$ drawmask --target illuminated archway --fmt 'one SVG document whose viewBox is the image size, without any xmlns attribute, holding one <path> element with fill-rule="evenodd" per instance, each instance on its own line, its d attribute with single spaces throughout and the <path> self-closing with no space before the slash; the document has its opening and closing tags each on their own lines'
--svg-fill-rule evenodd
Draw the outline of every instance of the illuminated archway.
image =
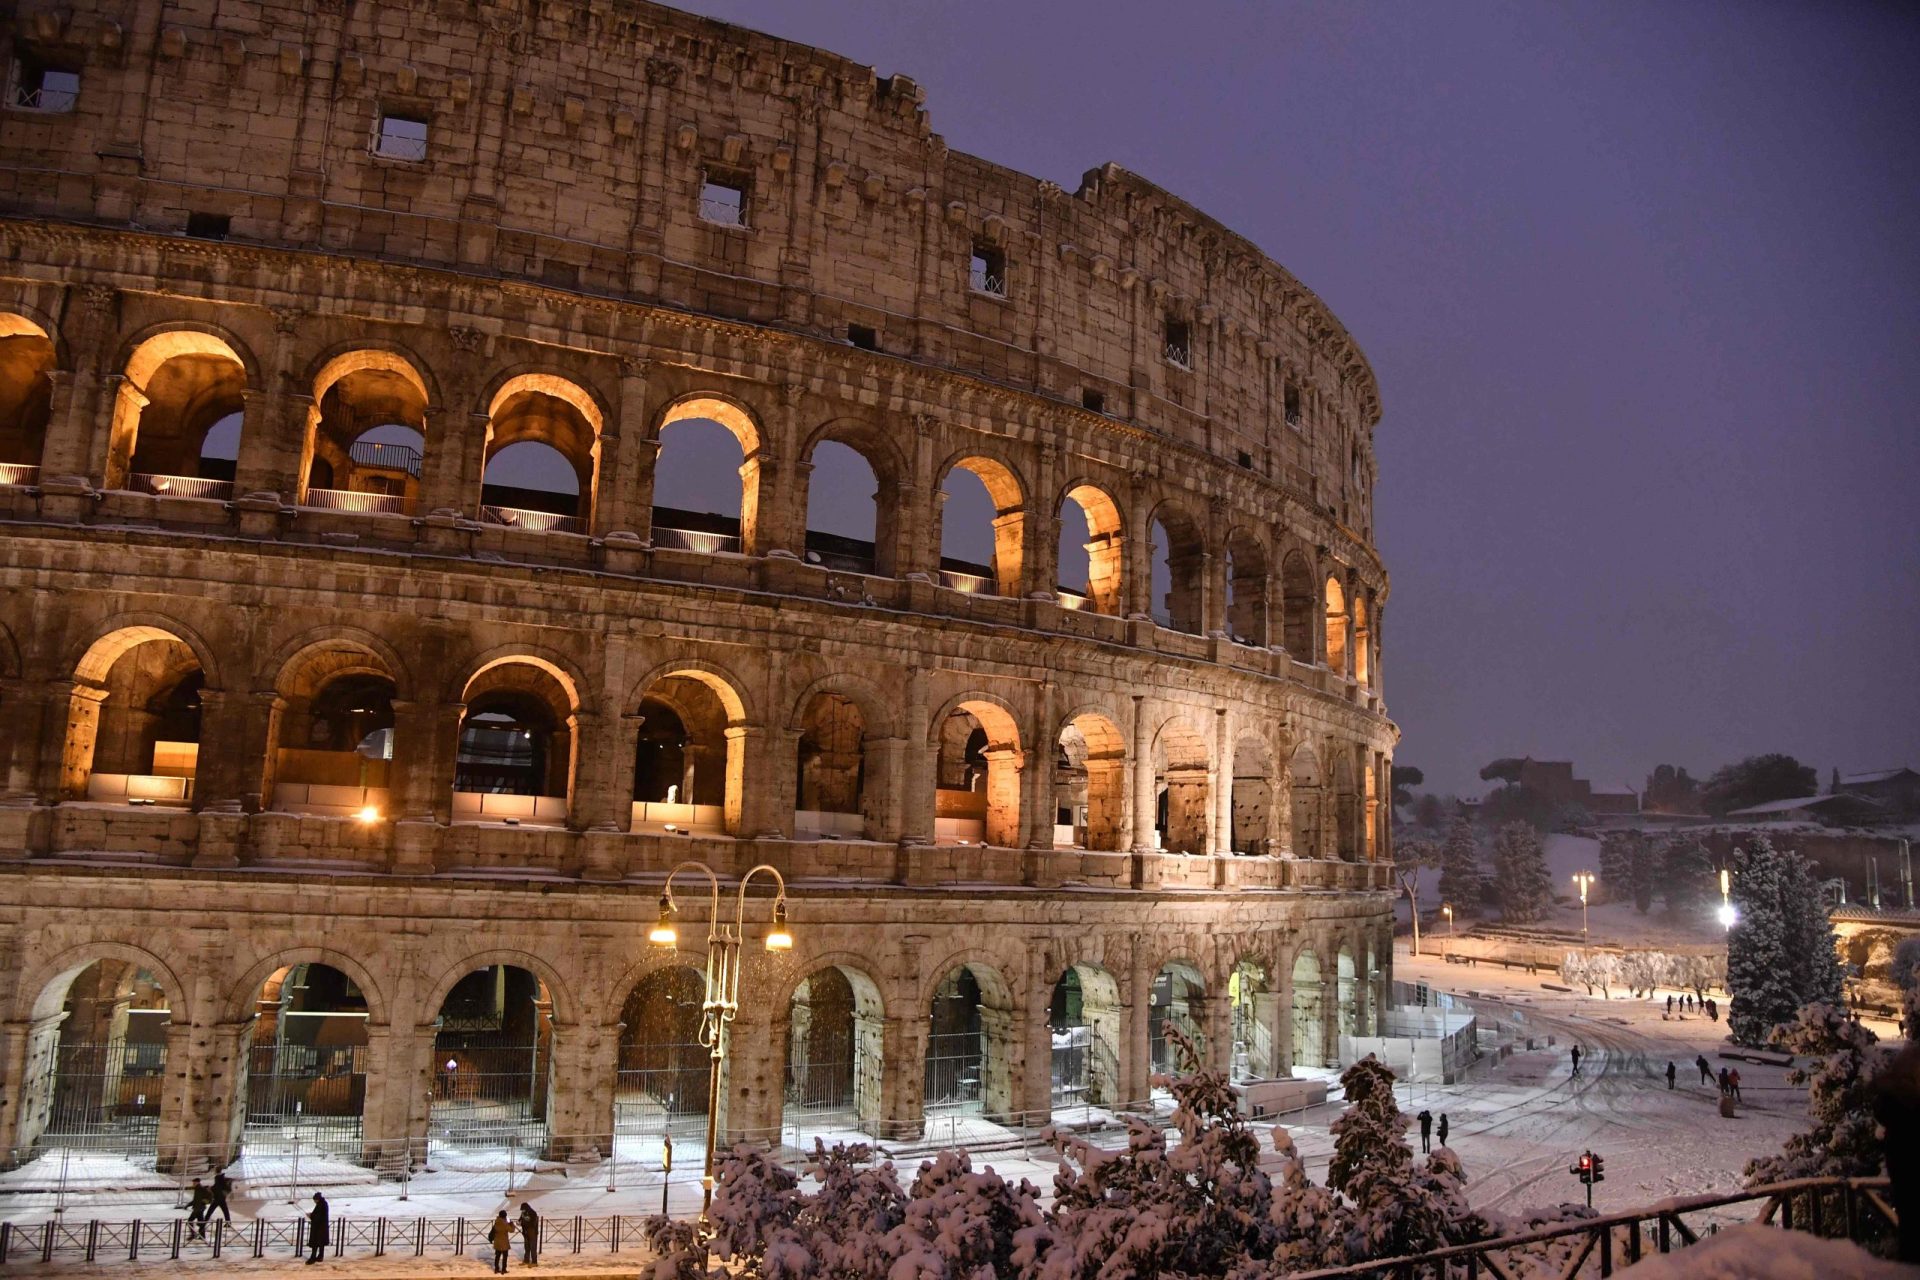
<svg viewBox="0 0 1920 1280">
<path fill-rule="evenodd" d="M 1155 824 L 1160 848 L 1172 852 L 1202 854 L 1209 853 L 1209 835 L 1212 818 L 1209 779 L 1210 751 L 1205 738 L 1182 719 L 1174 718 L 1163 725 L 1154 745 L 1157 796 Z"/>
<path fill-rule="evenodd" d="M 155 625 L 122 627 L 95 640 L 77 664 L 67 723 L 63 789 L 67 797 L 113 803 L 185 806 L 192 800 L 201 736 L 200 694 L 207 681 L 197 650 L 180 637 Z"/>
<path fill-rule="evenodd" d="M 884 1055 L 884 1012 L 878 987 L 868 975 L 850 965 L 829 965 L 799 980 L 789 1002 L 786 1033 L 783 1140 L 805 1150 L 807 1133 L 852 1130 L 875 1135 L 881 1128 Z"/>
<path fill-rule="evenodd" d="M 968 696 L 952 702 L 936 720 L 936 843 L 980 843 L 1009 848 L 1020 844 L 1021 817 L 1020 776 L 1022 754 L 1017 725 L 1008 707 L 985 696 Z"/>
<path fill-rule="evenodd" d="M 244 1059 L 244 1150 L 250 1155 L 287 1154 L 300 1150 L 354 1163 L 362 1159 L 362 1128 L 367 1086 L 368 1001 L 358 985 L 347 974 L 327 964 L 302 962 L 277 969 L 256 993 L 255 1016 Z"/>
<path fill-rule="evenodd" d="M 1056 1113 L 1077 1108 L 1114 1106 L 1124 1101 L 1120 1096 L 1120 1041 L 1123 1012 L 1116 978 L 1099 966 L 1083 963 L 1070 966 L 1054 984 L 1048 1016 L 1051 1045 L 1051 1104 Z"/>
<path fill-rule="evenodd" d="M 335 355 L 316 375 L 313 386 L 314 403 L 303 439 L 301 504 L 324 509 L 410 515 L 418 502 L 426 445 L 428 390 L 422 375 L 410 361 L 388 350 L 362 348 Z"/>
<path fill-rule="evenodd" d="M 555 1040 L 552 996 L 537 975 L 520 966 L 497 964 L 470 971 L 448 990 L 436 1016 L 429 1115 L 429 1144 L 460 1149 L 544 1149 L 549 1132 Z"/>
<path fill-rule="evenodd" d="M 238 445 L 237 417 L 242 414 L 249 381 L 246 363 L 229 341 L 216 334 L 197 330 L 168 330 L 145 339 L 129 354 L 112 413 L 104 479 L 107 489 L 133 489 L 171 497 L 228 498 L 231 493 L 233 459 L 210 456 L 204 448 L 216 424 L 230 419 L 231 444 Z"/>
<path fill-rule="evenodd" d="M 151 969 L 132 959 L 113 957 L 92 961 L 55 978 L 41 992 L 29 1027 L 25 1077 L 17 1084 L 20 1109 L 19 1141 L 27 1149 L 71 1149 L 114 1153 L 150 1170 L 154 1165 L 167 1065 L 168 1031 L 172 1018 L 170 995 Z"/>
<path fill-rule="evenodd" d="M 1347 674 L 1348 638 L 1348 614 L 1345 590 L 1336 578 L 1328 577 L 1325 587 L 1325 606 L 1326 666 L 1337 674 Z"/>
<path fill-rule="evenodd" d="M 997 459 L 974 455 L 955 460 L 946 470 L 935 504 L 941 584 L 955 589 L 1014 597 L 1020 594 L 1024 571 L 1025 513 L 1022 488 L 1011 470 Z M 963 505 L 975 507 L 988 523 L 984 530 L 961 518 Z"/>
<path fill-rule="evenodd" d="M 1084 711 L 1069 717 L 1061 728 L 1056 745 L 1054 789 L 1055 846 L 1117 852 L 1124 847 L 1128 776 L 1125 739 L 1111 719 L 1096 711 Z"/>
<path fill-rule="evenodd" d="M 57 366 L 57 352 L 52 339 L 38 324 L 16 313 L 0 312 L 0 485 L 33 483 L 40 462 L 50 418 L 53 374 Z"/>
<path fill-rule="evenodd" d="M 1070 486 L 1061 497 L 1058 560 L 1059 600 L 1064 606 L 1117 617 L 1125 608 L 1124 531 L 1118 505 L 1104 489 L 1085 483 Z"/>
</svg>

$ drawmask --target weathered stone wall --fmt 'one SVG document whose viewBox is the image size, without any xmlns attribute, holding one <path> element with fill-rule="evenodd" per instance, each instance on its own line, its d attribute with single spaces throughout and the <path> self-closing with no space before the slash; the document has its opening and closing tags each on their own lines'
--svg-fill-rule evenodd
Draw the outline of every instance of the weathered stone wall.
<svg viewBox="0 0 1920 1280">
<path fill-rule="evenodd" d="M 300 957 L 339 966 L 369 993 L 369 1138 L 420 1136 L 437 1001 L 460 975 L 493 962 L 529 966 L 550 989 L 557 1028 L 553 1133 L 595 1147 L 607 1134 L 618 1015 L 636 980 L 663 962 L 642 941 L 662 876 L 690 856 L 733 878 L 764 862 L 787 877 L 799 947 L 776 967 L 753 961 L 725 1112 L 733 1129 L 763 1137 L 779 1120 L 785 1011 L 794 984 L 828 964 L 858 975 L 864 1103 L 894 1133 L 918 1126 L 928 1001 L 958 963 L 993 992 L 995 1106 L 1045 1110 L 1052 984 L 1079 965 L 1109 1041 L 1100 1090 L 1121 1101 L 1145 1095 L 1150 984 L 1175 959 L 1205 984 L 1195 1016 L 1215 1057 L 1228 1053 L 1227 974 L 1250 955 L 1270 974 L 1335 973 L 1339 954 L 1390 956 L 1385 785 L 1395 738 L 1380 686 L 1385 572 L 1369 544 L 1377 395 L 1361 354 L 1319 301 L 1241 239 L 1133 175 L 1101 168 L 1074 194 L 944 149 L 912 86 L 821 53 L 648 5 L 337 5 L 209 11 L 158 1 L 23 8 L 0 22 L 0 53 L 81 74 L 73 111 L 0 111 L 0 1016 L 6 1019 L 0 1146 L 33 1136 L 20 1092 L 75 971 L 102 958 L 153 972 L 173 1008 L 162 1135 L 174 1147 L 229 1140 L 240 1050 L 263 981 Z M 343 674 L 391 682 L 394 744 L 365 817 L 283 802 L 278 784 L 308 743 L 311 701 Z M 512 694 L 550 712 L 542 807 L 517 826 L 455 807 L 461 724 L 480 699 Z M 655 525 L 654 464 L 667 426 L 690 417 L 721 422 L 742 447 L 738 544 Z M 871 563 L 809 562 L 810 459 L 828 439 L 858 449 L 879 480 Z M 645 698 L 673 705 L 692 734 L 696 800 L 723 816 L 692 836 L 636 820 L 636 757 Z M 143 774 L 159 697 L 194 670 L 203 683 L 190 801 L 89 800 L 99 774 Z M 544 521 L 482 500 L 491 455 L 519 437 L 560 447 L 583 481 L 575 515 Z M 995 505 L 996 571 L 984 587 L 940 570 L 941 485 L 955 465 L 981 476 Z M 354 432 L 383 420 L 417 428 L 425 456 L 392 499 L 345 506 L 331 482 Z M 941 837 L 941 747 L 959 709 L 986 731 L 986 844 Z M 1338 1025 L 1365 1025 L 1368 984 L 1340 1001 L 1273 983 L 1277 1065 L 1326 1058 Z M 811 708 L 854 709 L 823 744 L 835 812 L 857 809 L 858 838 L 794 838 Z M 1067 725 L 1088 750 L 1088 848 L 1055 847 L 1058 744 Z M 1093 583 L 1086 601 L 1060 590 L 1056 550 L 1066 503 L 1086 512 Z M 369 145 L 381 113 L 427 121 L 426 158 L 392 160 Z M 702 175 L 738 180 L 748 195 L 744 229 L 700 217 Z M 210 423 L 242 415 L 232 480 L 194 471 Z M 1169 532 L 1174 628 L 1151 619 L 1150 527 Z M 1005 296 L 968 284 L 975 251 L 1002 270 Z"/>
</svg>

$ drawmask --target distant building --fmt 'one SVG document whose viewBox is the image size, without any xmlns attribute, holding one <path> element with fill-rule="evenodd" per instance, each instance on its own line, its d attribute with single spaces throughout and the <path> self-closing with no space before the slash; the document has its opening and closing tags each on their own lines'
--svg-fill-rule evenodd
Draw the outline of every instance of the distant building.
<svg viewBox="0 0 1920 1280">
<path fill-rule="evenodd" d="M 1556 809 L 1572 806 L 1583 808 L 1594 816 L 1638 814 L 1640 810 L 1639 795 L 1628 786 L 1619 785 L 1595 788 L 1589 781 L 1575 776 L 1571 761 L 1539 761 L 1529 757 L 1522 761 L 1516 784 L 1545 798 Z"/>
<path fill-rule="evenodd" d="M 1833 826 L 1861 826 L 1884 822 L 1887 817 L 1887 808 L 1875 800 L 1861 795 L 1839 793 L 1779 800 L 1730 811 L 1725 821 L 1737 823 L 1810 823 Z"/>
<path fill-rule="evenodd" d="M 1908 766 L 1875 771 L 1840 775 L 1834 788 L 1835 795 L 1860 797 L 1874 801 L 1884 808 L 1883 818 L 1904 821 L 1920 818 L 1920 773 Z"/>
</svg>

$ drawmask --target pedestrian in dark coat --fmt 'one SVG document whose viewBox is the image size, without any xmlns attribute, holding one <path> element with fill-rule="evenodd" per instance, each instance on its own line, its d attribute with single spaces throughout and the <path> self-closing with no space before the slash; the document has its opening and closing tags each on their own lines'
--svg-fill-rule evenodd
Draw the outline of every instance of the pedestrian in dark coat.
<svg viewBox="0 0 1920 1280">
<path fill-rule="evenodd" d="M 1739 1102 L 1743 1101 L 1741 1094 L 1741 1079 L 1738 1070 L 1734 1069 L 1730 1072 L 1729 1081 L 1730 1091 L 1735 1101 Z"/>
<path fill-rule="evenodd" d="M 1699 1071 L 1702 1085 L 1712 1084 L 1714 1079 L 1711 1067 L 1703 1055 L 1696 1057 L 1696 1065 Z"/>
<path fill-rule="evenodd" d="M 1447 1146 L 1449 1127 L 1449 1122 L 1446 1114 L 1442 1113 L 1439 1117 L 1437 1130 L 1439 1143 L 1443 1147 Z"/>
<path fill-rule="evenodd" d="M 1666 999 L 1666 1012 L 1670 1017 L 1674 1011 L 1674 999 L 1673 995 L 1669 994 Z"/>
<path fill-rule="evenodd" d="M 1670 1091 L 1675 1088 L 1676 1072 L 1676 1065 L 1671 1061 L 1669 1061 L 1666 1068 L 1666 1074 L 1667 1086 Z"/>
<path fill-rule="evenodd" d="M 216 1172 L 210 1189 L 210 1202 L 206 1218 L 210 1223 L 213 1213 L 217 1211 L 221 1213 L 226 1224 L 230 1226 L 232 1222 L 232 1217 L 228 1202 L 233 1184 L 223 1170 Z"/>
<path fill-rule="evenodd" d="M 1431 1149 L 1431 1136 L 1433 1117 L 1431 1111 L 1423 1109 L 1417 1116 L 1419 1126 L 1423 1153 L 1429 1153 Z"/>
<path fill-rule="evenodd" d="M 209 1214 L 210 1193 L 199 1177 L 194 1177 L 192 1181 L 188 1218 L 189 1238 L 203 1238 L 205 1233 L 205 1221 Z"/>
<path fill-rule="evenodd" d="M 526 1265 L 536 1265 L 538 1260 L 540 1218 L 528 1202 L 523 1201 L 518 1218 L 519 1230 L 523 1244 L 523 1260 Z"/>
<path fill-rule="evenodd" d="M 309 1253 L 306 1261 L 308 1265 L 322 1261 L 330 1241 L 330 1212 L 328 1202 L 322 1193 L 315 1192 L 313 1196 L 313 1207 L 308 1216 L 308 1239 Z"/>
<path fill-rule="evenodd" d="M 512 1223 L 507 1218 L 505 1209 L 501 1209 L 488 1231 L 488 1239 L 493 1251 L 494 1272 L 507 1275 L 511 1241 L 514 1229 Z"/>
<path fill-rule="evenodd" d="M 1725 1096 L 1731 1096 L 1732 1091 L 1729 1068 L 1721 1067 L 1718 1080 L 1720 1091 Z"/>
<path fill-rule="evenodd" d="M 1576 1043 L 1571 1050 L 1571 1076 L 1578 1076 L 1580 1073 L 1580 1068 L 1581 1052 L 1580 1048 Z"/>
</svg>

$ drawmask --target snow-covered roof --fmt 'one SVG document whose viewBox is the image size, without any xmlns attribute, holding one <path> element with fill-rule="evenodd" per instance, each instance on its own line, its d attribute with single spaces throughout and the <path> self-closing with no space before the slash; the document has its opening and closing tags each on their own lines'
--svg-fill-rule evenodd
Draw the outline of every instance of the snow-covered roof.
<svg viewBox="0 0 1920 1280">
<path fill-rule="evenodd" d="M 1633 788 L 1625 783 L 1606 785 L 1594 784 L 1589 788 L 1592 795 L 1615 795 L 1634 796 L 1638 794 Z"/>
<path fill-rule="evenodd" d="M 1840 785 L 1858 785 L 1886 781 L 1916 772 L 1905 765 L 1894 768 L 1873 771 L 1840 775 Z"/>
<path fill-rule="evenodd" d="M 1728 817 L 1785 812 L 1814 808 L 1831 803 L 1836 797 L 1830 796 L 1809 796 L 1768 802 L 1728 812 Z"/>
</svg>

